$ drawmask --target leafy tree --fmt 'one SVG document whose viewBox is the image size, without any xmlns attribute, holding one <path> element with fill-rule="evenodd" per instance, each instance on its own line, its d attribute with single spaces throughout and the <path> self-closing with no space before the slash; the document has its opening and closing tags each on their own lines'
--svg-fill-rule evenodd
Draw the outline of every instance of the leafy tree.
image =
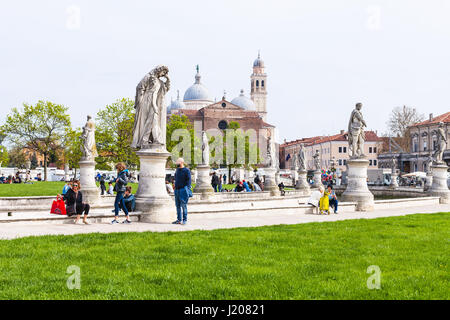
<svg viewBox="0 0 450 320">
<path fill-rule="evenodd" d="M 0 167 L 2 167 L 2 165 L 6 165 L 5 166 L 9 164 L 9 156 L 6 147 L 0 145 Z"/>
<path fill-rule="evenodd" d="M 174 163 L 177 159 L 172 159 L 175 155 L 174 156 L 175 151 L 180 151 L 175 148 L 179 145 L 180 141 L 174 133 L 178 129 L 184 129 L 188 131 L 190 138 L 190 160 L 185 156 L 185 161 L 187 161 L 191 169 L 195 168 L 196 166 L 194 159 L 195 159 L 196 146 L 200 145 L 200 140 L 195 134 L 192 123 L 191 123 L 186 115 L 178 115 L 174 114 L 169 117 L 166 130 L 166 147 L 169 152 L 173 153 L 171 157 L 170 156 L 168 160 L 168 164 L 170 167 L 174 167 Z"/>
<path fill-rule="evenodd" d="M 9 166 L 12 167 L 16 167 L 22 169 L 26 167 L 26 163 L 27 161 L 26 156 L 22 149 L 19 147 L 15 147 L 10 151 L 9 156 Z"/>
<path fill-rule="evenodd" d="M 97 113 L 96 136 L 96 143 L 99 156 L 96 160 L 98 164 L 95 168 L 100 169 L 105 168 L 105 165 L 109 166 L 108 163 L 125 162 L 129 168 L 138 168 L 139 164 L 139 159 L 134 151 L 131 147 L 135 113 L 134 108 L 134 101 L 126 98 L 122 98 L 110 105 L 108 105 Z"/>
<path fill-rule="evenodd" d="M 240 123 L 232 121 L 228 124 L 227 129 L 234 130 L 234 135 L 231 137 L 232 141 L 227 141 L 227 134 L 224 135 L 224 139 L 223 158 L 228 169 L 228 173 L 229 183 L 231 183 L 231 172 L 232 168 L 240 168 L 243 166 L 247 168 L 255 168 L 255 164 L 260 162 L 260 153 L 259 148 L 256 143 L 250 143 L 250 137 L 244 134 L 244 133 L 240 128 Z M 239 154 L 239 144 L 244 143 L 245 154 Z M 226 150 L 233 144 L 233 154 L 228 155 L 229 152 Z M 252 154 L 256 154 L 256 159 L 252 159 L 251 156 Z M 255 163 L 251 160 L 256 160 L 256 163 Z"/>
<path fill-rule="evenodd" d="M 67 134 L 65 142 L 65 146 L 64 155 L 65 160 L 69 165 L 69 167 L 75 169 L 74 177 L 76 175 L 76 169 L 79 168 L 79 162 L 82 156 L 82 151 L 81 149 L 82 145 L 81 136 L 82 132 L 80 128 L 75 129 L 70 129 Z"/>
<path fill-rule="evenodd" d="M 404 106 L 394 108 L 391 113 L 387 124 L 389 129 L 390 133 L 398 137 L 396 140 L 400 146 L 404 151 L 408 151 L 410 148 L 410 136 L 408 128 L 412 125 L 424 120 L 424 115 L 419 113 L 415 108 L 411 107 Z"/>
<path fill-rule="evenodd" d="M 68 108 L 64 106 L 47 101 L 39 101 L 35 106 L 23 103 L 23 110 L 13 108 L 11 113 L 7 117 L 6 123 L 3 125 L 2 129 L 7 136 L 7 139 L 20 149 L 27 148 L 43 155 L 44 159 L 44 180 L 47 180 L 47 170 L 48 158 L 51 152 L 61 148 L 61 142 L 70 127 L 70 118 L 67 112 Z"/>
</svg>

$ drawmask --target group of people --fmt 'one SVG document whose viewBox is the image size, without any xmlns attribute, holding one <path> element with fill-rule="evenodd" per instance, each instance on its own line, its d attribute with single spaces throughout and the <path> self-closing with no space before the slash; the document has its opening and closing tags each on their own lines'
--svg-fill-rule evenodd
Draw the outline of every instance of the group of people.
<svg viewBox="0 0 450 320">
<path fill-rule="evenodd" d="M 129 174 L 125 164 L 123 162 L 119 162 L 116 167 L 118 175 L 115 181 L 115 187 L 112 187 L 113 192 L 116 191 L 116 195 L 113 212 L 115 216 L 111 223 L 111 224 L 115 224 L 119 223 L 118 219 L 120 211 L 123 211 L 126 219 L 121 222 L 125 224 L 130 224 L 129 212 L 135 211 L 135 198 L 132 192 L 132 187 L 127 185 L 129 181 Z M 83 224 L 89 224 L 87 219 L 90 209 L 90 205 L 83 196 L 81 189 L 81 185 L 80 181 L 76 179 L 72 179 L 65 184 L 62 191 L 62 194 L 57 196 L 58 199 L 64 200 L 66 208 L 66 212 L 68 216 L 76 215 L 75 224 L 78 224 L 82 215 L 83 215 Z M 112 186 L 112 182 L 109 183 Z"/>
<path fill-rule="evenodd" d="M 10 175 L 6 178 L 3 174 L 0 178 L 0 184 L 13 184 L 28 183 L 32 183 L 31 173 L 29 169 L 25 174 L 21 174 L 18 170 L 15 175 Z M 35 181 L 40 181 L 42 180 L 39 172 L 36 178 L 35 176 Z"/>
<path fill-rule="evenodd" d="M 334 209 L 333 210 L 336 215 L 338 212 L 338 200 L 332 185 L 328 185 L 326 189 L 321 185 L 316 191 L 312 192 L 310 197 L 307 202 L 307 203 L 312 205 L 318 209 L 319 214 L 330 214 L 330 209 Z"/>
</svg>

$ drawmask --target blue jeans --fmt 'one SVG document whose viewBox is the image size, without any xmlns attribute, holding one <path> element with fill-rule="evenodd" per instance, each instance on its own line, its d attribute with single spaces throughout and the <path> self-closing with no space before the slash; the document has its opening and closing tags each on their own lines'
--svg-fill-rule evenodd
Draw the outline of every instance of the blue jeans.
<svg viewBox="0 0 450 320">
<path fill-rule="evenodd" d="M 334 208 L 334 212 L 336 213 L 338 209 L 338 200 L 333 198 L 329 200 L 329 204 L 331 208 L 332 207 Z"/>
<path fill-rule="evenodd" d="M 119 214 L 119 209 L 121 208 L 124 212 L 127 217 L 128 217 L 129 213 L 127 208 L 125 204 L 124 197 L 124 192 L 117 192 L 114 205 L 115 215 L 116 216 L 120 215 Z"/>
<path fill-rule="evenodd" d="M 187 214 L 188 214 L 187 210 L 188 196 L 185 189 L 177 189 L 174 191 L 175 197 L 175 202 L 177 213 L 177 221 L 182 222 L 186 222 L 187 220 Z"/>
</svg>

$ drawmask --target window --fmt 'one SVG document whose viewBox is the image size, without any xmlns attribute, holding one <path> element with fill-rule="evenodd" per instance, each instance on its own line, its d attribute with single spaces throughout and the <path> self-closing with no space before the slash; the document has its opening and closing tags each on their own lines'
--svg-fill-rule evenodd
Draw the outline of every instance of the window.
<svg viewBox="0 0 450 320">
<path fill-rule="evenodd" d="M 343 147 L 343 152 L 346 153 L 347 151 L 347 147 Z"/>
<path fill-rule="evenodd" d="M 423 141 L 423 151 L 427 151 L 427 138 L 424 138 Z"/>
<path fill-rule="evenodd" d="M 345 165 L 347 165 L 347 160 L 345 158 L 343 161 L 344 166 Z"/>
<path fill-rule="evenodd" d="M 226 107 L 226 103 L 224 102 L 220 105 L 224 108 Z"/>
<path fill-rule="evenodd" d="M 372 147 L 369 147 L 369 153 L 372 153 Z"/>
<path fill-rule="evenodd" d="M 377 160 L 375 160 L 377 159 L 373 160 L 373 165 L 376 166 L 377 166 Z"/>
<path fill-rule="evenodd" d="M 418 152 L 418 141 L 417 137 L 413 137 L 412 142 L 413 148 L 413 152 Z"/>
<path fill-rule="evenodd" d="M 261 83 L 261 87 L 264 87 L 264 80 L 262 80 Z"/>
<path fill-rule="evenodd" d="M 372 160 L 369 160 L 369 166 L 372 166 L 373 165 Z"/>
<path fill-rule="evenodd" d="M 373 147 L 373 153 L 377 153 L 377 147 Z"/>
<path fill-rule="evenodd" d="M 342 153 L 342 147 L 339 147 L 338 149 L 339 151 L 337 152 Z"/>
<path fill-rule="evenodd" d="M 226 129 L 228 125 L 226 121 L 225 120 L 221 120 L 218 124 L 219 129 L 224 130 Z"/>
<path fill-rule="evenodd" d="M 256 87 L 259 87 L 259 80 L 256 80 Z"/>
<path fill-rule="evenodd" d="M 341 167 L 342 164 L 342 159 L 339 159 L 338 162 Z"/>
</svg>

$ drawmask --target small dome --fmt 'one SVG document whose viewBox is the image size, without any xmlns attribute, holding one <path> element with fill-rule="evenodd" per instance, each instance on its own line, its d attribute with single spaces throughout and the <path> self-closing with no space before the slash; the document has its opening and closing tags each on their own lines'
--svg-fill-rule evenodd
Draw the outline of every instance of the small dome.
<svg viewBox="0 0 450 320">
<path fill-rule="evenodd" d="M 264 68 L 264 61 L 261 59 L 260 54 L 259 52 L 258 54 L 258 58 L 254 61 L 253 66 L 254 67 L 259 67 Z"/>
<path fill-rule="evenodd" d="M 172 100 L 170 105 L 167 108 L 167 112 L 171 112 L 173 110 L 181 109 L 185 109 L 186 107 L 184 103 L 180 100 L 179 91 L 178 89 L 177 91 L 177 98 L 176 100 Z"/>
<path fill-rule="evenodd" d="M 201 83 L 201 76 L 199 72 L 199 67 L 197 64 L 197 73 L 195 77 L 195 83 L 187 89 L 184 95 L 183 100 L 183 101 L 198 100 L 210 100 L 209 97 L 209 93 L 205 86 L 204 87 Z"/>
<path fill-rule="evenodd" d="M 242 108 L 246 110 L 250 110 L 254 111 L 255 110 L 255 106 L 253 101 L 249 98 L 244 95 L 244 90 L 242 89 L 241 88 L 240 95 L 232 100 L 231 103 Z"/>
</svg>

